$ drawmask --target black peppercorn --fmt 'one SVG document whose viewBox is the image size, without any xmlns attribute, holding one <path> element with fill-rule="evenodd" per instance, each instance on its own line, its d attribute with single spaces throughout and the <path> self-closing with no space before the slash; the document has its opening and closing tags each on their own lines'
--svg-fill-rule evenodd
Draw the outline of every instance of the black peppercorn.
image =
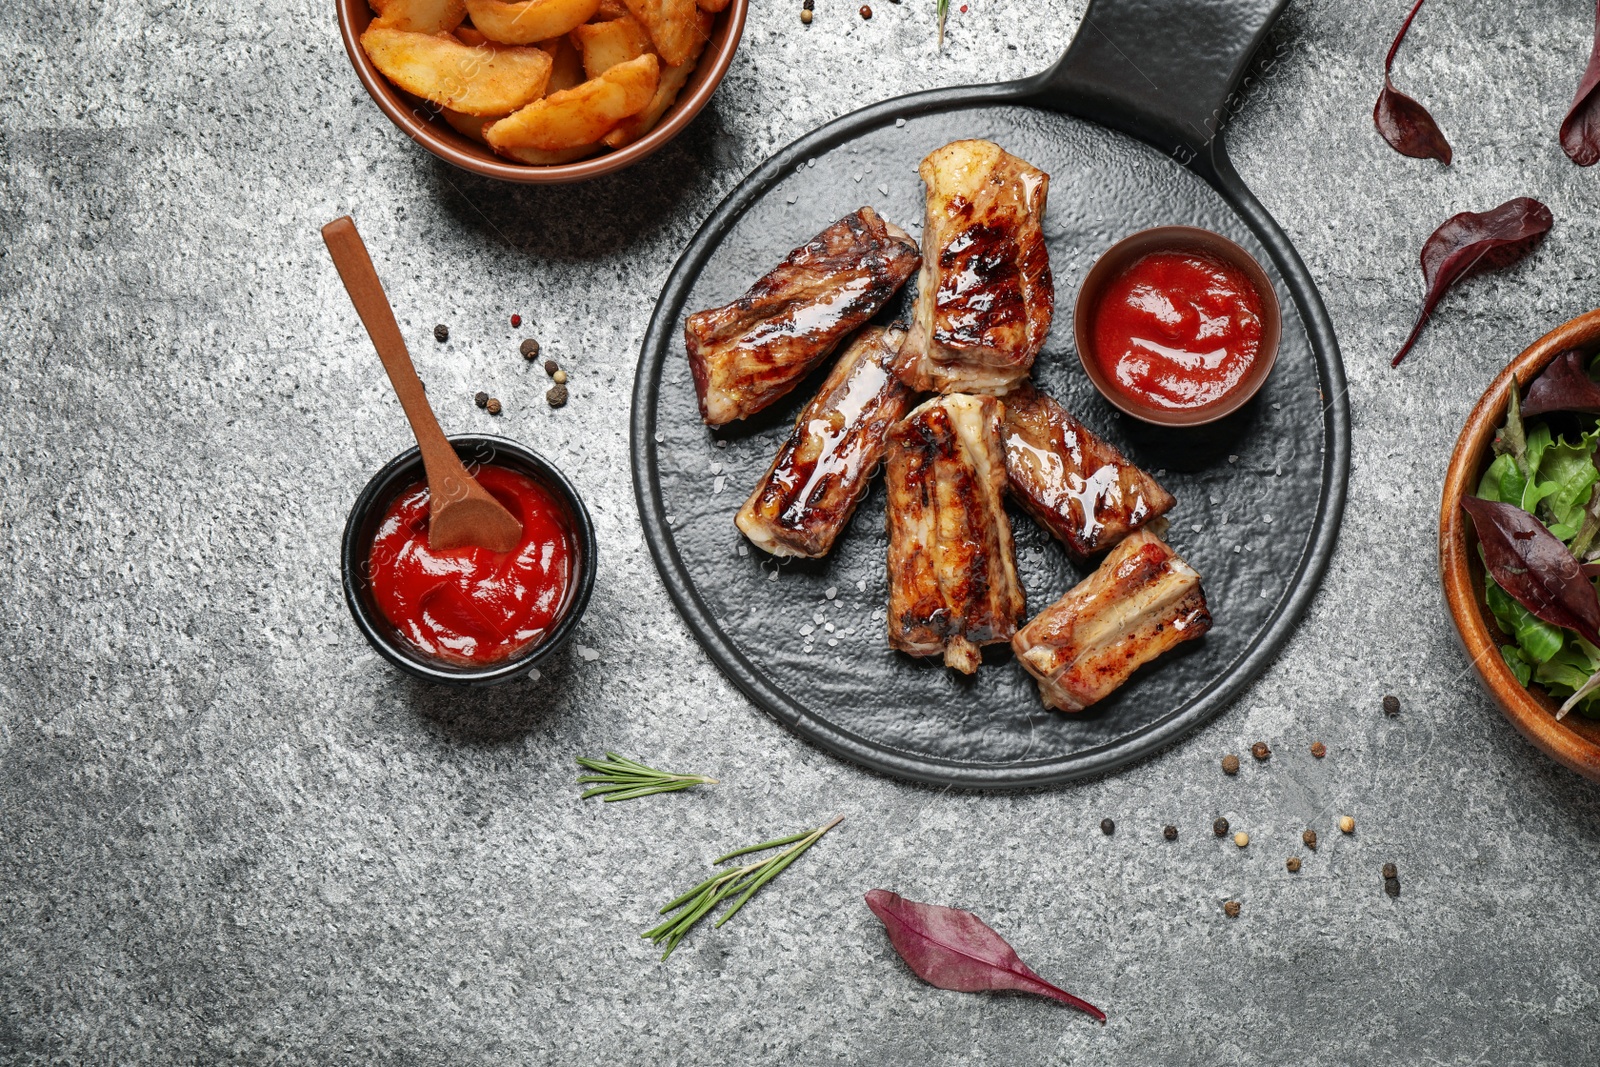
<svg viewBox="0 0 1600 1067">
<path fill-rule="evenodd" d="M 482 408 L 486 408 L 490 398 L 486 392 L 480 391 L 475 394 L 474 401 L 477 407 Z"/>
<path fill-rule="evenodd" d="M 448 341 L 449 335 L 449 330 L 447 326 L 443 324 L 439 324 L 434 327 L 434 334 L 436 341 L 442 343 Z"/>
<path fill-rule="evenodd" d="M 1384 879 L 1384 887 L 1387 895 L 1397 898 L 1400 894 L 1400 883 L 1398 877 L 1392 877 Z"/>
<path fill-rule="evenodd" d="M 1394 863 L 1390 862 L 1384 864 L 1382 868 L 1382 876 L 1386 879 L 1397 878 L 1397 868 Z"/>
<path fill-rule="evenodd" d="M 1171 841 L 1178 839 L 1178 830 L 1176 826 L 1169 824 L 1164 827 L 1163 831 L 1163 835 L 1166 840 Z"/>
<path fill-rule="evenodd" d="M 1302 835 L 1302 842 L 1310 849 L 1315 851 L 1317 847 L 1317 835 L 1315 830 L 1307 828 Z"/>
<path fill-rule="evenodd" d="M 1115 823 L 1111 818 L 1106 818 L 1101 821 L 1100 826 L 1102 833 L 1106 835 L 1112 835 L 1115 830 Z"/>
<path fill-rule="evenodd" d="M 1229 828 L 1229 824 L 1227 819 L 1223 817 L 1218 817 L 1213 824 L 1213 830 L 1215 835 L 1220 838 L 1227 835 Z"/>
<path fill-rule="evenodd" d="M 547 391 L 546 398 L 549 405 L 553 408 L 563 407 L 568 401 L 568 390 L 566 386 L 561 384 L 555 384 Z"/>
<path fill-rule="evenodd" d="M 556 361 L 552 359 L 546 359 L 543 364 L 543 368 L 547 375 L 553 376 L 558 371 L 559 367 Z"/>
<path fill-rule="evenodd" d="M 537 340 L 531 338 L 527 338 L 522 341 L 520 345 L 520 352 L 524 359 L 531 362 L 539 356 L 540 352 L 540 346 Z"/>
<path fill-rule="evenodd" d="M 1393 717 L 1398 716 L 1400 709 L 1400 703 L 1397 697 L 1392 695 L 1385 695 L 1382 700 L 1382 706 L 1386 715 Z"/>
</svg>

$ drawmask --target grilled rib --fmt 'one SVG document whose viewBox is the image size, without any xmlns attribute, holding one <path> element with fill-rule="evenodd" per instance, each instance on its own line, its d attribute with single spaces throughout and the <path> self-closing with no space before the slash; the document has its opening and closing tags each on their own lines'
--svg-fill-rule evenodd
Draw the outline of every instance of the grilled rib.
<svg viewBox="0 0 1600 1067">
<path fill-rule="evenodd" d="M 1150 531 L 1140 530 L 1123 541 L 1090 576 L 1018 630 L 1011 643 L 1021 664 L 1036 678 L 1044 705 L 1070 712 L 1080 711 L 1109 695 L 1142 666 L 1179 644 L 1202 636 L 1212 625 L 1198 573 Z"/>
<path fill-rule="evenodd" d="M 1087 429 L 1055 400 L 1026 381 L 1004 396 L 1003 438 L 1009 485 L 1013 496 L 1080 561 L 1115 545 L 1129 534 L 1172 508 L 1176 500 L 1148 474 L 1127 460 L 1117 449 Z"/>
<path fill-rule="evenodd" d="M 999 437 L 1000 403 L 991 397 L 947 395 L 921 404 L 891 431 L 887 456 L 890 604 L 887 633 L 892 647 L 920 657 L 942 654 L 945 665 L 972 675 L 981 663 L 980 645 L 1009 641 L 1026 604 L 1016 571 L 1011 527 L 1003 505 L 1004 463 Z"/>
<path fill-rule="evenodd" d="M 715 427 L 748 417 L 780 399 L 854 331 L 880 309 L 914 271 L 920 259 L 916 243 L 906 232 L 880 218 L 871 208 L 865 207 L 833 224 L 787 256 L 785 260 L 731 304 L 690 314 L 685 325 L 685 341 L 704 422 Z"/>
<path fill-rule="evenodd" d="M 930 153 L 918 168 L 927 188 L 924 250 L 912 329 L 895 369 L 905 383 L 920 391 L 1000 394 L 1027 375 L 1050 330 L 1055 291 L 1042 229 L 1049 175 L 985 140 L 961 140 Z"/>
<path fill-rule="evenodd" d="M 742 532 L 759 547 L 776 556 L 825 557 L 866 492 L 884 452 L 888 431 L 904 414 L 914 395 L 887 370 L 906 334 L 902 328 L 863 327 L 838 360 L 818 394 L 807 404 L 768 470 L 734 520 Z"/>
</svg>

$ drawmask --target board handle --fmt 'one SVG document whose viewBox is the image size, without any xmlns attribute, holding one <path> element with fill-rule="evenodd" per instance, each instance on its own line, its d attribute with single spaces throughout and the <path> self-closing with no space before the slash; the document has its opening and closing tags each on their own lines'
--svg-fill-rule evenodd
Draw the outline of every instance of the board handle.
<svg viewBox="0 0 1600 1067">
<path fill-rule="evenodd" d="M 1091 0 L 1076 36 L 1059 63 L 1033 80 L 1032 102 L 1118 129 L 1168 152 L 1185 165 L 1214 172 L 1221 154 L 1220 135 L 1227 121 L 1248 96 L 1249 86 L 1241 86 L 1251 59 L 1288 0 Z"/>
</svg>

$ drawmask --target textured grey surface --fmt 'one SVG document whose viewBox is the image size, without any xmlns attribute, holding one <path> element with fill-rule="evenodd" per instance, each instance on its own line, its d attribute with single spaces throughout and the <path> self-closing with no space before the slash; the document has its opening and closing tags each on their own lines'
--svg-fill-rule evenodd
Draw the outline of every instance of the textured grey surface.
<svg viewBox="0 0 1600 1067">
<path fill-rule="evenodd" d="M 0 310 L 0 526 L 6 567 L 0 684 L 0 1062 L 650 1063 L 1581 1063 L 1599 1058 L 1600 967 L 1592 950 L 1600 791 L 1544 760 L 1491 709 L 1449 633 L 1435 585 L 1436 493 L 1460 419 L 1503 361 L 1549 327 L 1600 303 L 1600 174 L 1571 166 L 1553 136 L 1588 48 L 1591 12 L 1577 0 L 1426 7 L 1397 69 L 1401 85 L 1430 102 L 1458 152 L 1453 169 L 1396 157 L 1372 133 L 1369 111 L 1400 3 L 1296 2 L 1275 34 L 1291 53 L 1261 85 L 1230 136 L 1240 169 L 1295 241 L 1328 301 L 1350 373 L 1356 450 L 1344 535 L 1322 594 L 1278 665 L 1213 725 L 1117 776 L 1040 794 L 944 795 L 869 776 L 808 748 L 750 709 L 697 652 L 672 612 L 636 530 L 624 431 L 633 359 L 656 290 L 686 234 L 773 147 L 872 96 L 1039 70 L 1063 48 L 1083 4 L 970 1 L 935 56 L 930 2 L 878 3 L 870 23 L 830 0 L 804 33 L 790 4 L 758 4 L 731 75 L 709 110 L 671 150 L 621 176 L 565 191 L 506 188 L 454 172 L 406 142 L 359 90 L 323 2 L 256 7 L 123 0 L 68 6 L 13 3 L 0 33 Z M 348 210 L 362 223 L 446 427 L 500 430 L 546 452 L 584 484 L 604 544 L 598 586 L 580 641 L 536 683 L 465 697 L 407 683 L 362 645 L 338 597 L 336 545 L 346 506 L 370 472 L 408 442 L 401 416 L 321 248 L 316 227 Z M 1109 1010 L 1104 1030 L 1048 1001 L 941 993 L 908 975 L 859 898 L 874 885 L 979 911 L 1040 971 Z M 1416 249 L 1442 217 L 1522 194 L 1549 202 L 1558 226 L 1534 260 L 1454 294 L 1403 369 L 1386 366 L 1418 300 Z M 698 933 L 664 966 L 635 934 L 721 850 L 844 813 L 847 821 L 726 928 Z M 721 777 L 719 788 L 609 807 L 577 801 L 571 758 L 607 748 Z M 552 413 L 514 343 L 530 331 L 573 371 L 573 403 Z M 1224 779 L 1216 759 L 1260 737 L 1277 755 Z M 1282 868 L 1307 822 L 1325 842 L 1297 877 Z M 1208 833 L 1219 812 L 1253 835 L 1243 852 Z M 471 406 L 480 387 L 506 402 L 498 422 Z M 1394 860 L 1405 889 L 1385 897 L 1379 867 Z M 1386 690 L 1405 705 L 1396 721 L 1377 710 Z M 1353 838 L 1332 831 L 1340 812 L 1360 822 Z"/>
</svg>

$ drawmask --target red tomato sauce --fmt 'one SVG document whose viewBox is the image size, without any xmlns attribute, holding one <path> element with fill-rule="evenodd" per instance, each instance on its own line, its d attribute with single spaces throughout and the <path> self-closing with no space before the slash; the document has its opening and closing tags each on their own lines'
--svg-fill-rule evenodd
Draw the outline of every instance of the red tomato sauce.
<svg viewBox="0 0 1600 1067">
<path fill-rule="evenodd" d="M 1092 357 L 1108 380 L 1130 397 L 1154 408 L 1193 410 L 1218 402 L 1243 380 L 1258 355 L 1262 334 L 1262 298 L 1249 277 L 1232 265 L 1200 252 L 1155 252 L 1140 258 L 1107 285 L 1094 319 Z"/>
<path fill-rule="evenodd" d="M 572 576 L 573 547 L 561 504 L 526 475 L 502 467 L 482 466 L 476 472 L 476 480 L 523 523 L 522 541 L 514 551 L 501 553 L 474 547 L 435 552 L 428 547 L 429 493 L 425 482 L 403 491 L 389 507 L 376 533 L 370 555 L 370 579 L 374 597 L 385 617 L 420 651 L 450 662 L 478 665 L 500 661 L 544 637 L 561 611 Z"/>
</svg>

